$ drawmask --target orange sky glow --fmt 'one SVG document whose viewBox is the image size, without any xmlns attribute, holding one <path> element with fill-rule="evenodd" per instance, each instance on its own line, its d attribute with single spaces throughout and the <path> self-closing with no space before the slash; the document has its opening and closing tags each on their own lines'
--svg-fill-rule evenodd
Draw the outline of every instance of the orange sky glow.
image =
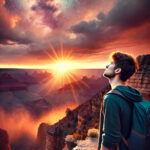
<svg viewBox="0 0 150 150">
<path fill-rule="evenodd" d="M 36 62 L 34 61 L 31 65 L 32 60 L 27 61 L 24 63 L 17 64 L 13 63 L 7 64 L 0 64 L 0 68 L 8 68 L 33 69 L 51 69 L 55 71 L 55 72 L 60 71 L 58 72 L 63 72 L 68 70 L 79 69 L 98 69 L 105 68 L 105 67 L 110 61 L 109 56 L 110 56 L 112 52 L 118 51 L 122 52 L 127 53 L 127 52 L 135 57 L 136 57 L 140 55 L 149 54 L 147 50 L 142 51 L 142 54 L 140 50 L 135 53 L 134 51 L 134 54 L 132 49 L 131 49 L 127 51 L 126 52 L 126 48 L 122 48 L 122 50 L 119 50 L 117 49 L 113 51 L 113 50 L 106 51 L 105 54 L 97 54 L 95 57 L 94 55 L 88 58 L 80 59 L 70 59 L 67 55 L 66 59 L 64 55 L 64 58 L 60 57 L 54 58 L 53 59 L 51 63 L 50 62 L 49 64 L 50 60 L 46 62 L 47 61 L 41 62 Z"/>
<path fill-rule="evenodd" d="M 105 1 L 93 0 L 92 3 L 88 0 L 84 1 L 79 1 L 71 0 L 67 1 L 63 0 L 41 1 L 32 0 L 34 1 L 24 0 L 20 1 L 16 0 L 10 2 L 6 0 L 0 0 L 0 61 L 0 68 L 18 68 L 43 69 L 48 68 L 53 69 L 57 69 L 58 65 L 57 65 L 62 59 L 68 62 L 69 69 L 91 69 L 104 68 L 109 61 L 109 55 L 114 51 L 118 51 L 130 53 L 135 56 L 146 54 L 150 54 L 150 28 L 149 9 L 147 9 L 149 5 L 148 1 L 145 0 L 141 1 L 138 0 L 134 3 L 130 0 L 126 3 L 122 0 L 113 0 Z M 127 9 L 133 10 L 130 12 L 126 13 L 122 11 Z"/>
</svg>

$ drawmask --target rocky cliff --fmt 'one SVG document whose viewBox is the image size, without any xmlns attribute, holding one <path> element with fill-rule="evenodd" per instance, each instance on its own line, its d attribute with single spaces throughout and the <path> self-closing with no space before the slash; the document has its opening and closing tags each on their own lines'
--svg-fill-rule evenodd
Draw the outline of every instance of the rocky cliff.
<svg viewBox="0 0 150 150">
<path fill-rule="evenodd" d="M 148 55 L 142 55 L 137 57 L 137 59 L 139 63 L 139 70 L 129 79 L 128 84 L 129 85 L 135 88 L 140 91 L 143 95 L 147 97 L 148 96 L 150 96 L 150 54 Z"/>
<path fill-rule="evenodd" d="M 93 127 L 98 128 L 99 124 L 99 115 L 100 107 L 102 100 L 103 95 L 111 88 L 109 87 L 107 87 L 103 89 L 90 99 L 86 102 L 80 105 L 75 109 L 73 110 L 67 109 L 66 112 L 66 117 L 65 117 L 54 125 L 41 124 L 39 128 L 38 135 L 38 140 L 37 139 L 39 150 L 62 150 L 62 149 L 65 145 L 65 137 L 68 135 L 72 135 L 77 139 L 85 139 L 87 135 L 88 129 Z M 42 140 L 41 142 L 39 139 L 41 139 L 40 136 L 42 139 L 46 139 L 46 142 Z"/>
<path fill-rule="evenodd" d="M 0 150 L 11 150 L 10 144 L 9 141 L 8 135 L 6 131 L 0 128 Z"/>
</svg>

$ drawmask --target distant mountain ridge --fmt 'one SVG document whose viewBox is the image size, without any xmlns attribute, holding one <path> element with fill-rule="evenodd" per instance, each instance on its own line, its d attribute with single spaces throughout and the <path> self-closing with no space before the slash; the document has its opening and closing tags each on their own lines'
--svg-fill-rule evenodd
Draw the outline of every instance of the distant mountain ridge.
<svg viewBox="0 0 150 150">
<path fill-rule="evenodd" d="M 27 89 L 27 85 L 20 82 L 18 82 L 20 81 L 14 78 L 9 74 L 7 73 L 3 73 L 0 77 L 0 91 L 4 91 L 15 90 L 26 90 Z"/>
</svg>

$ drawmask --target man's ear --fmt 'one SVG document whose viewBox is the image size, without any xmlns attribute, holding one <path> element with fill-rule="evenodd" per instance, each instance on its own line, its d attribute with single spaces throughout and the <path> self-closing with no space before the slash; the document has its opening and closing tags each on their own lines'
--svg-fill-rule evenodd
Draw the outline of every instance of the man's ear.
<svg viewBox="0 0 150 150">
<path fill-rule="evenodd" d="M 118 74 L 122 73 L 121 72 L 121 68 L 117 68 L 116 70 L 115 68 L 115 73 Z"/>
</svg>

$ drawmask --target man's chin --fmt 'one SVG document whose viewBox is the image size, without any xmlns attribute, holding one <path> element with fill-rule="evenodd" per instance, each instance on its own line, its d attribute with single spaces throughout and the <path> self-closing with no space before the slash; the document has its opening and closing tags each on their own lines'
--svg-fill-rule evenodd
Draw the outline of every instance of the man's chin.
<svg viewBox="0 0 150 150">
<path fill-rule="evenodd" d="M 108 79 L 112 79 L 114 76 L 114 74 L 109 74 L 103 73 L 103 77 L 104 77 Z"/>
</svg>

